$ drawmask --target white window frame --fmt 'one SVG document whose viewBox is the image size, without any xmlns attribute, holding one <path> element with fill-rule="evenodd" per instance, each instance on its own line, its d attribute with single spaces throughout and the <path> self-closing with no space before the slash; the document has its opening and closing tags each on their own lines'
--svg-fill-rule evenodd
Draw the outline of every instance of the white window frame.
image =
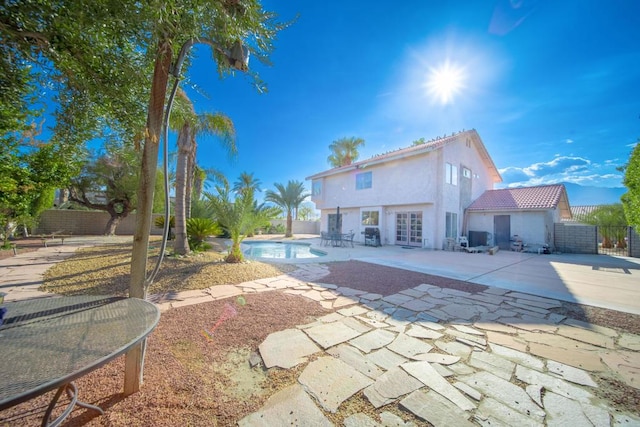
<svg viewBox="0 0 640 427">
<path fill-rule="evenodd" d="M 364 172 L 356 174 L 356 190 L 360 190 L 373 188 L 372 187 L 372 173 L 373 172 L 369 171 L 368 172 Z"/>
<path fill-rule="evenodd" d="M 458 235 L 458 214 L 454 212 L 446 212 L 445 216 L 446 220 L 445 237 L 448 238 L 452 238 L 457 239 Z"/>
<path fill-rule="evenodd" d="M 367 210 L 361 212 L 361 225 L 368 226 L 379 226 L 379 219 L 380 215 L 378 210 Z M 369 222 L 369 220 L 374 220 L 375 218 L 375 222 Z"/>
<path fill-rule="evenodd" d="M 445 183 L 453 185 L 457 185 L 458 181 L 458 170 L 457 166 L 447 162 L 445 165 Z"/>
<path fill-rule="evenodd" d="M 320 196 L 322 193 L 322 181 L 318 180 L 312 182 L 312 196 Z"/>
</svg>

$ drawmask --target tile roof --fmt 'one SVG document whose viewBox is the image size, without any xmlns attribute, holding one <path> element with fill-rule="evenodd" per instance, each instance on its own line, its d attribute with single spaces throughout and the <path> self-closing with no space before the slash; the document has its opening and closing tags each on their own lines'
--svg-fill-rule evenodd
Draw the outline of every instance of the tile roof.
<svg viewBox="0 0 640 427">
<path fill-rule="evenodd" d="M 582 205 L 578 206 L 571 206 L 572 219 L 571 220 L 575 222 L 579 222 L 583 220 L 586 216 L 590 214 L 596 209 L 600 207 L 600 205 Z"/>
<path fill-rule="evenodd" d="M 566 191 L 564 185 L 550 185 L 531 187 L 512 188 L 492 190 L 486 191 L 467 208 L 470 210 L 505 210 L 528 209 L 547 209 L 556 208 L 560 202 L 563 195 L 566 197 Z"/>
<path fill-rule="evenodd" d="M 487 167 L 489 173 L 493 178 L 493 182 L 501 182 L 502 178 L 494 163 L 486 149 L 479 135 L 475 129 L 465 130 L 429 140 L 424 143 L 394 150 L 381 154 L 376 155 L 368 159 L 355 162 L 349 165 L 334 168 L 306 177 L 306 180 L 311 180 L 356 169 L 360 169 L 369 166 L 429 152 L 438 150 L 448 144 L 468 138 L 473 142 L 481 158 Z"/>
</svg>

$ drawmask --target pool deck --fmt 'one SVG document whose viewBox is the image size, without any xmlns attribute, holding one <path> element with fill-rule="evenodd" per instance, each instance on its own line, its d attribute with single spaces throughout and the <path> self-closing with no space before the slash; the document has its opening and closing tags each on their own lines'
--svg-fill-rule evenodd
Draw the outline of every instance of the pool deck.
<svg viewBox="0 0 640 427">
<path fill-rule="evenodd" d="M 640 265 L 640 259 L 616 256 L 571 254 L 536 254 L 505 251 L 499 251 L 495 254 L 456 252 L 417 248 L 411 249 L 389 245 L 378 247 L 366 246 L 361 243 L 354 243 L 354 247 L 336 247 L 320 245 L 320 239 L 316 236 L 299 236 L 292 242 L 309 243 L 312 248 L 327 253 L 324 257 L 297 259 L 259 259 L 263 261 L 278 263 L 320 263 L 355 260 L 441 276 L 514 291 L 636 314 L 640 314 Z M 281 239 L 277 241 L 290 241 Z"/>
</svg>

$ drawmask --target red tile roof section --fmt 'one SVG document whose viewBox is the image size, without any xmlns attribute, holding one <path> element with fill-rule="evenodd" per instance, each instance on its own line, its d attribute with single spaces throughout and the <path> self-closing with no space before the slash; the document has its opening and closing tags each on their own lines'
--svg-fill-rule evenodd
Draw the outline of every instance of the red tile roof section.
<svg viewBox="0 0 640 427">
<path fill-rule="evenodd" d="M 469 206 L 468 210 L 504 210 L 527 209 L 548 209 L 557 207 L 565 190 L 564 185 L 547 185 L 543 186 L 487 190 Z"/>
</svg>

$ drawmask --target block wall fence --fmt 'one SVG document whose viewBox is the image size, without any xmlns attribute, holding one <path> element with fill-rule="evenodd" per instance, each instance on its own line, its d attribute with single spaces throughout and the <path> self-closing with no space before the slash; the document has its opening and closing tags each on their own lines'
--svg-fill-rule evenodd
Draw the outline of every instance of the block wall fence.
<svg viewBox="0 0 640 427">
<path fill-rule="evenodd" d="M 49 234 L 53 233 L 79 235 L 102 235 L 110 216 L 108 213 L 101 211 L 88 211 L 55 209 L 45 210 L 41 216 L 39 223 L 34 234 Z M 293 234 L 320 234 L 320 221 L 293 221 Z M 135 228 L 135 221 L 136 215 L 133 213 L 126 217 L 118 226 L 116 230 L 116 235 L 133 235 Z M 162 229 L 152 225 L 151 235 L 162 235 Z M 286 220 L 273 220 L 272 225 L 282 224 L 286 226 Z M 162 214 L 154 214 L 154 219 Z"/>
</svg>

